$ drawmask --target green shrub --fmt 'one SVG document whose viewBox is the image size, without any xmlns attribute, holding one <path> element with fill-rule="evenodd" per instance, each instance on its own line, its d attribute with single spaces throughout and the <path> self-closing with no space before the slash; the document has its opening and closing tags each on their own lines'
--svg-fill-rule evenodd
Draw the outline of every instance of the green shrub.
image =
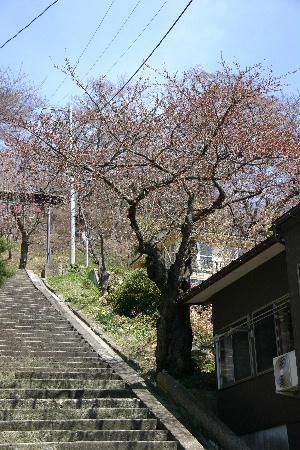
<svg viewBox="0 0 300 450">
<path fill-rule="evenodd" d="M 157 313 L 160 300 L 160 293 L 157 287 L 148 277 L 145 269 L 137 269 L 128 274 L 124 282 L 113 290 L 109 297 L 109 301 L 111 302 L 114 313 L 130 317 L 135 317 L 139 314 L 147 314 L 151 315 Z"/>
<path fill-rule="evenodd" d="M 2 259 L 1 254 L 10 249 L 11 247 L 11 245 L 9 241 L 2 239 L 0 239 L 0 286 L 8 275 L 9 273 L 6 264 Z"/>
<path fill-rule="evenodd" d="M 112 322 L 113 318 L 113 314 L 111 312 L 105 311 L 101 311 L 101 310 L 97 312 L 95 316 L 95 319 L 100 322 L 104 325 L 108 325 L 107 326 Z"/>
<path fill-rule="evenodd" d="M 0 239 L 0 254 L 5 253 L 3 252 L 7 251 L 13 247 L 13 243 L 11 241 L 4 239 Z"/>
</svg>

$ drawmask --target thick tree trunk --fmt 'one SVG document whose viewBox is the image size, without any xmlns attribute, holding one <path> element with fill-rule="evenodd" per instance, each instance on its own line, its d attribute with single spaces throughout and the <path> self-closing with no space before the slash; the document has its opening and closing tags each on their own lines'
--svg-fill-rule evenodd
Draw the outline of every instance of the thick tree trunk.
<svg viewBox="0 0 300 450">
<path fill-rule="evenodd" d="M 158 372 L 165 370 L 170 374 L 176 377 L 180 377 L 192 374 L 194 369 L 191 353 L 193 336 L 191 327 L 189 306 L 185 305 L 180 305 L 176 303 L 176 294 L 168 292 L 163 294 L 160 318 L 158 322 L 157 335 L 156 362 Z"/>
<path fill-rule="evenodd" d="M 25 269 L 27 264 L 28 257 L 29 245 L 28 237 L 26 233 L 22 233 L 21 251 L 19 265 L 19 269 Z"/>
</svg>

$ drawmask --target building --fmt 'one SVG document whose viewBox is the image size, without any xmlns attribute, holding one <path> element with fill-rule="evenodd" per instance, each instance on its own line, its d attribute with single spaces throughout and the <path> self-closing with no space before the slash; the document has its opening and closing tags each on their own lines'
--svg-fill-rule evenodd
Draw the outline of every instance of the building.
<svg viewBox="0 0 300 450">
<path fill-rule="evenodd" d="M 191 304 L 212 304 L 214 334 L 218 383 L 218 403 L 219 413 L 224 422 L 235 432 L 243 437 L 252 449 L 300 450 L 300 264 L 300 204 L 285 214 L 275 222 L 272 236 L 228 265 L 193 289 L 185 296 L 184 301 Z"/>
<path fill-rule="evenodd" d="M 244 249 L 226 246 L 218 246 L 211 244 L 198 241 L 195 241 L 194 250 L 194 255 L 192 263 L 191 285 L 194 286 L 198 285 L 205 280 L 235 259 L 244 252 Z M 164 258 L 168 268 L 174 262 L 176 254 L 179 248 L 180 242 L 176 242 L 171 246 L 164 250 Z"/>
<path fill-rule="evenodd" d="M 192 266 L 191 282 L 193 286 L 199 284 L 210 277 L 213 274 L 217 272 L 236 258 L 243 253 L 242 249 L 226 246 L 218 246 L 211 244 L 196 241 L 195 245 L 196 249 L 195 256 Z"/>
</svg>

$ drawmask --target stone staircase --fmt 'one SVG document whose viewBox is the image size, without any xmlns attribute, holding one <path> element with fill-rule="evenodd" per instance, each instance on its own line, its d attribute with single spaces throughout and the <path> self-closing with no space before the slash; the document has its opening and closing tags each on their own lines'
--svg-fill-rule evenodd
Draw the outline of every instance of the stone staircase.
<svg viewBox="0 0 300 450">
<path fill-rule="evenodd" d="M 126 384 L 90 346 L 72 326 L 33 285 L 25 271 L 19 271 L 0 289 L 0 449 L 57 450 L 63 449 L 140 450 L 153 450 L 176 449 L 180 447 L 142 402 Z"/>
</svg>

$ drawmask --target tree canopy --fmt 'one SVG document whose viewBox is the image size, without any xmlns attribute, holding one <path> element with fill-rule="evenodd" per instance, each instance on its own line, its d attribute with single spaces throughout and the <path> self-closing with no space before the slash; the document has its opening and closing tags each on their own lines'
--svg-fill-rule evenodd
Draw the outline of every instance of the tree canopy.
<svg viewBox="0 0 300 450">
<path fill-rule="evenodd" d="M 89 87 L 87 98 L 77 104 L 76 123 L 71 138 L 60 117 L 40 116 L 38 121 L 22 123 L 29 135 L 18 144 L 20 149 L 39 165 L 41 161 L 54 171 L 74 172 L 80 195 L 85 196 L 92 190 L 94 198 L 104 199 L 106 195 L 128 221 L 136 240 L 138 253 L 145 255 L 148 275 L 161 291 L 161 300 L 156 357 L 158 370 L 166 370 L 179 376 L 189 373 L 193 370 L 191 355 L 192 337 L 188 307 L 180 302 L 184 293 L 190 288 L 191 256 L 195 235 L 214 217 L 213 226 L 220 229 L 225 217 L 232 226 L 245 222 L 245 227 L 236 228 L 237 232 L 247 235 L 260 220 L 263 230 L 267 229 L 271 217 L 284 202 L 293 201 L 298 194 L 298 179 L 299 137 L 296 124 L 288 110 L 278 96 L 281 80 L 263 72 L 259 65 L 243 69 L 239 67 L 229 68 L 224 63 L 217 73 L 209 74 L 198 69 L 190 70 L 182 76 L 165 75 L 165 83 L 158 85 L 142 80 L 128 86 L 109 104 L 113 86 L 100 79 Z M 160 246 L 171 234 L 175 234 L 179 244 L 174 260 L 170 266 L 166 265 Z"/>
</svg>

